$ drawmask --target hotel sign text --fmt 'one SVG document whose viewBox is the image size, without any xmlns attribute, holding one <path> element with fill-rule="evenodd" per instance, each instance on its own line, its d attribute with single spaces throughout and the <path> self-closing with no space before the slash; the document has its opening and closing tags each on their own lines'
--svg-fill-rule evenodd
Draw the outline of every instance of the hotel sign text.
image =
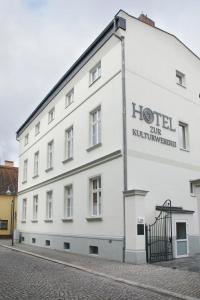
<svg viewBox="0 0 200 300">
<path fill-rule="evenodd" d="M 142 121 L 145 121 L 149 126 L 150 124 L 149 132 L 145 132 L 137 129 L 133 129 L 132 132 L 133 135 L 141 138 L 156 142 L 167 145 L 167 146 L 176 147 L 176 142 L 162 137 L 162 129 L 168 130 L 172 132 L 175 132 L 176 130 L 173 126 L 173 122 L 172 118 L 168 116 L 156 111 L 152 111 L 150 108 L 139 105 L 137 106 L 135 102 L 134 104 L 132 101 L 132 116 L 133 118 L 137 118 Z"/>
</svg>

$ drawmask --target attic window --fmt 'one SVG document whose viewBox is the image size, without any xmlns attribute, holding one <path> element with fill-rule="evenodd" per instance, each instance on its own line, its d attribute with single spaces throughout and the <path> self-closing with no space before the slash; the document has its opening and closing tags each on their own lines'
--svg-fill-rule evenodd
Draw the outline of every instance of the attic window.
<svg viewBox="0 0 200 300">
<path fill-rule="evenodd" d="M 181 72 L 177 70 L 176 69 L 176 74 L 177 84 L 181 86 L 185 87 L 185 74 L 184 74 Z"/>
</svg>

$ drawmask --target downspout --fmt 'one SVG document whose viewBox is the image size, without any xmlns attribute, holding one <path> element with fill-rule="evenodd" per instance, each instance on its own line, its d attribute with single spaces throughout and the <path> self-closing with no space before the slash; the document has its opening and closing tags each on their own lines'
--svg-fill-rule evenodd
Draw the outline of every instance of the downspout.
<svg viewBox="0 0 200 300">
<path fill-rule="evenodd" d="M 125 71 L 125 38 L 124 36 L 120 36 L 115 33 L 114 36 L 118 38 L 121 42 L 121 64 L 122 84 L 122 113 L 123 133 L 123 187 L 124 191 L 127 191 L 127 143 L 126 114 L 126 87 L 125 82 L 126 84 Z M 125 258 L 126 240 L 126 228 L 125 207 L 125 196 L 123 192 L 123 254 L 122 261 L 125 262 Z M 115 32 L 116 30 L 116 19 L 114 20 L 115 24 Z"/>
</svg>

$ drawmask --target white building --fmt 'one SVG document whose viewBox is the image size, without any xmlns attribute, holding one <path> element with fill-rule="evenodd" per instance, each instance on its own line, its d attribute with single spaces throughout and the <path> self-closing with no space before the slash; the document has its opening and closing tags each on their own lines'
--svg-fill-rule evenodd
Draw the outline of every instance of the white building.
<svg viewBox="0 0 200 300">
<path fill-rule="evenodd" d="M 200 123 L 200 90 L 199 86 L 200 68 L 200 59 L 176 37 L 156 27 L 153 21 L 142 15 L 137 19 L 121 10 L 105 29 L 52 89 L 17 132 L 17 138 L 20 144 L 18 226 L 23 242 L 52 248 L 63 249 L 77 253 L 98 255 L 106 258 L 137 263 L 146 261 L 145 235 L 144 224 L 153 224 L 156 216 L 161 215 L 148 238 L 149 260 L 170 259 L 172 250 L 174 258 L 200 252 L 200 187 L 200 137 L 197 129 Z M 161 237 L 165 240 L 154 245 L 150 243 Z M 171 200 L 171 207 L 162 205 L 167 199 Z"/>
</svg>

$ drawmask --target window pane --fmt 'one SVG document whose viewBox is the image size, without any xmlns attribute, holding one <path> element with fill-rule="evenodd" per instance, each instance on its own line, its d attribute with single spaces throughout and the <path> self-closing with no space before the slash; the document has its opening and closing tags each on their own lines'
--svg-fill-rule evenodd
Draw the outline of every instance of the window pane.
<svg viewBox="0 0 200 300">
<path fill-rule="evenodd" d="M 186 239 L 186 223 L 180 222 L 181 223 L 176 223 L 176 229 L 177 235 L 177 239 Z"/>
</svg>

